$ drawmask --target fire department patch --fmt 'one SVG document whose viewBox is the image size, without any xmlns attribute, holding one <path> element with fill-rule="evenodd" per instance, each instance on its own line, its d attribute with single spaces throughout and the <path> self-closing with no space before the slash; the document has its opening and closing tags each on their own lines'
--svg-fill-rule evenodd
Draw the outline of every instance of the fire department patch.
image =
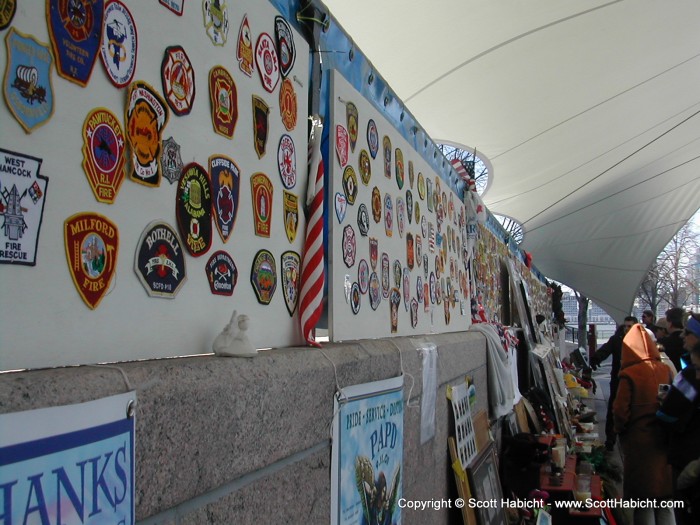
<svg viewBox="0 0 700 525">
<path fill-rule="evenodd" d="M 413 269 L 415 262 L 415 251 L 413 234 L 409 231 L 406 236 L 407 261 L 408 268 Z"/>
<path fill-rule="evenodd" d="M 230 139 L 233 138 L 234 133 L 239 114 L 237 102 L 237 89 L 233 79 L 226 69 L 222 66 L 214 66 L 209 73 L 209 89 L 211 105 L 213 127 L 215 132 Z"/>
<path fill-rule="evenodd" d="M 284 126 L 287 131 L 292 131 L 295 127 L 297 123 L 297 115 L 298 109 L 297 100 L 297 96 L 294 90 L 293 83 L 286 77 L 282 82 L 279 95 L 280 111 L 281 118 Z"/>
<path fill-rule="evenodd" d="M 410 273 L 408 268 L 403 268 L 403 297 L 405 309 L 407 312 L 409 309 L 409 305 L 411 297 L 410 296 Z"/>
<path fill-rule="evenodd" d="M 358 264 L 358 280 L 360 292 L 363 294 L 367 293 L 369 287 L 369 283 L 370 273 L 369 266 L 366 259 L 361 259 Z"/>
<path fill-rule="evenodd" d="M 180 239 L 174 229 L 168 224 L 162 221 L 153 221 L 147 225 L 138 241 L 134 264 L 134 269 L 147 294 L 152 297 L 174 298 L 186 280 L 186 269 L 185 258 Z"/>
<path fill-rule="evenodd" d="M 0 30 L 6 29 L 12 21 L 16 11 L 16 0 L 2 0 L 0 3 Z"/>
<path fill-rule="evenodd" d="M 7 59 L 3 84 L 3 92 L 9 110 L 22 127 L 26 133 L 30 133 L 36 128 L 46 123 L 53 116 L 54 106 L 54 97 L 51 76 L 52 55 L 49 46 L 38 41 L 32 36 L 23 34 L 11 27 L 5 38 L 7 53 Z"/>
<path fill-rule="evenodd" d="M 396 215 L 397 227 L 399 235 L 402 239 L 405 225 L 405 205 L 404 200 L 400 197 L 396 197 Z"/>
<path fill-rule="evenodd" d="M 426 192 L 427 208 L 430 213 L 434 211 L 433 188 L 433 184 L 432 179 L 428 178 L 426 182 Z"/>
<path fill-rule="evenodd" d="M 64 221 L 64 237 L 67 262 L 72 279 L 80 296 L 88 307 L 93 309 L 97 307 L 109 288 L 117 264 L 119 241 L 118 229 L 114 223 L 104 216 L 91 212 L 83 212 L 73 215 Z"/>
<path fill-rule="evenodd" d="M 391 141 L 389 137 L 385 135 L 383 138 L 383 145 L 384 167 L 384 174 L 386 178 L 391 178 L 391 170 L 392 152 L 392 148 Z"/>
<path fill-rule="evenodd" d="M 339 224 L 342 224 L 346 215 L 347 207 L 347 199 L 344 193 L 337 192 L 335 195 L 334 205 L 336 214 Z"/>
<path fill-rule="evenodd" d="M 348 162 L 348 146 L 349 148 L 348 139 L 348 133 L 346 129 L 342 125 L 338 124 L 336 127 L 336 139 L 335 148 L 338 160 L 342 169 Z"/>
<path fill-rule="evenodd" d="M 161 67 L 162 84 L 167 103 L 176 115 L 181 116 L 189 114 L 192 108 L 196 93 L 194 71 L 190 61 L 184 49 L 180 46 L 170 46 L 165 49 L 164 56 Z"/>
<path fill-rule="evenodd" d="M 297 175 L 296 162 L 295 145 L 290 135 L 283 134 L 280 139 L 278 150 L 278 165 L 280 177 L 285 188 L 290 189 L 296 185 Z"/>
<path fill-rule="evenodd" d="M 136 81 L 129 86 L 125 119 L 127 138 L 131 151 L 131 163 L 134 169 L 130 174 L 131 179 L 141 184 L 152 187 L 160 186 L 161 170 L 160 160 L 161 156 L 161 133 L 168 121 L 169 114 L 166 104 L 153 88 L 144 81 Z"/>
<path fill-rule="evenodd" d="M 356 235 L 351 225 L 346 225 L 343 231 L 342 243 L 343 255 L 343 260 L 347 267 L 351 267 L 355 264 L 356 250 Z"/>
<path fill-rule="evenodd" d="M 252 94 L 253 121 L 254 141 L 254 148 L 259 158 L 261 158 L 265 155 L 269 126 L 268 116 L 269 118 L 269 107 L 262 98 Z"/>
<path fill-rule="evenodd" d="M 48 178 L 38 173 L 43 160 L 0 148 L 0 214 L 3 218 L 3 223 L 0 229 L 0 263 L 34 266 L 36 262 L 36 255 L 43 214 Z"/>
<path fill-rule="evenodd" d="M 352 311 L 355 315 L 359 312 L 361 304 L 361 298 L 359 286 L 357 282 L 352 283 L 350 298 L 350 302 Z"/>
<path fill-rule="evenodd" d="M 237 57 L 239 65 L 239 68 L 246 76 L 251 77 L 254 69 L 254 61 L 252 39 L 251 31 L 248 19 L 247 14 L 244 14 L 239 30 L 237 49 Z"/>
<path fill-rule="evenodd" d="M 215 295 L 232 296 L 234 290 L 238 279 L 238 272 L 235 263 L 230 255 L 226 251 L 219 250 L 212 254 L 207 263 L 205 269 L 210 288 L 211 293 Z"/>
<path fill-rule="evenodd" d="M 368 152 L 364 149 L 361 149 L 359 156 L 359 169 L 362 182 L 366 187 L 371 179 L 371 164 Z"/>
<path fill-rule="evenodd" d="M 410 307 L 410 312 L 411 324 L 412 328 L 416 328 L 416 327 L 418 323 L 418 302 L 415 298 L 411 300 Z"/>
<path fill-rule="evenodd" d="M 400 291 L 396 288 L 392 288 L 389 300 L 390 301 L 391 323 L 391 332 L 396 334 L 398 327 L 398 308 L 400 304 L 401 298 Z"/>
<path fill-rule="evenodd" d="M 286 19 L 280 16 L 275 16 L 275 37 L 277 53 L 279 58 L 279 66 L 281 74 L 285 79 L 288 76 L 294 66 L 296 54 L 292 29 Z"/>
<path fill-rule="evenodd" d="M 376 271 L 377 267 L 378 259 L 378 239 L 369 236 L 369 243 L 370 263 L 373 271 Z"/>
<path fill-rule="evenodd" d="M 239 206 L 240 171 L 236 163 L 231 159 L 222 155 L 211 155 L 209 159 L 209 170 L 212 188 L 213 209 L 216 226 L 223 242 L 227 242 L 234 227 Z"/>
<path fill-rule="evenodd" d="M 415 181 L 414 166 L 413 161 L 409 160 L 408 167 L 409 186 L 412 190 L 414 187 L 414 179 Z"/>
<path fill-rule="evenodd" d="M 373 217 L 375 223 L 379 223 L 381 221 L 382 213 L 382 200 L 381 195 L 379 189 L 375 186 L 372 191 L 372 202 L 371 200 Z"/>
<path fill-rule="evenodd" d="M 208 251 L 211 246 L 212 238 L 212 196 L 209 176 L 205 168 L 198 164 L 193 162 L 184 167 L 177 189 L 176 214 L 178 227 L 189 253 L 194 257 L 199 257 Z"/>
<path fill-rule="evenodd" d="M 399 190 L 403 189 L 404 184 L 405 176 L 403 154 L 401 148 L 396 148 L 395 153 L 395 174 L 396 180 Z"/>
<path fill-rule="evenodd" d="M 163 171 L 163 176 L 172 184 L 179 180 L 184 166 L 181 156 L 180 147 L 171 135 L 171 137 L 162 142 L 161 166 Z"/>
<path fill-rule="evenodd" d="M 228 17 L 228 7 L 225 0 L 204 0 L 202 4 L 203 10 L 204 24 L 207 34 L 214 45 L 221 46 L 225 45 L 227 39 L 229 26 Z"/>
<path fill-rule="evenodd" d="M 411 224 L 413 215 L 414 206 L 413 195 L 411 190 L 406 190 L 406 207 L 407 217 L 409 224 Z"/>
<path fill-rule="evenodd" d="M 422 239 L 421 235 L 417 234 L 416 233 L 415 240 L 415 244 L 416 260 L 418 265 L 420 265 L 422 260 Z"/>
<path fill-rule="evenodd" d="M 57 71 L 60 76 L 83 87 L 87 85 L 100 48 L 104 15 L 104 0 L 47 0 L 47 12 L 49 33 L 57 63 Z"/>
<path fill-rule="evenodd" d="M 254 223 L 255 235 L 269 238 L 271 233 L 273 186 L 268 177 L 262 173 L 256 173 L 251 176 L 251 185 L 253 208 Z"/>
<path fill-rule="evenodd" d="M 422 173 L 423 172 L 419 172 L 417 180 L 417 187 L 420 200 L 425 200 L 426 194 L 425 179 Z"/>
<path fill-rule="evenodd" d="M 110 204 L 114 202 L 124 178 L 125 151 L 125 140 L 120 123 L 115 115 L 105 108 L 98 108 L 89 112 L 83 127 L 83 167 L 95 197 L 98 201 Z"/>
<path fill-rule="evenodd" d="M 349 101 L 346 105 L 346 118 L 347 128 L 349 136 L 350 148 L 352 152 L 354 152 L 358 136 L 358 127 L 359 113 L 357 108 L 355 104 Z"/>
<path fill-rule="evenodd" d="M 132 81 L 136 66 L 138 46 L 138 38 L 135 24 L 129 9 L 119 0 L 112 0 L 105 6 L 105 11 L 100 52 L 101 60 L 107 74 L 113 84 L 119 88 L 125 87 Z"/>
<path fill-rule="evenodd" d="M 384 298 L 389 298 L 390 282 L 390 262 L 388 254 L 384 251 L 381 255 L 381 272 L 382 294 Z"/>
<path fill-rule="evenodd" d="M 358 190 L 357 177 L 354 169 L 350 164 L 344 168 L 342 184 L 347 200 L 348 204 L 354 205 Z"/>
<path fill-rule="evenodd" d="M 368 146 L 372 159 L 375 159 L 378 152 L 379 144 L 378 132 L 375 121 L 373 119 L 369 119 L 367 127 L 367 140 Z"/>
<path fill-rule="evenodd" d="M 182 16 L 184 9 L 184 0 L 159 0 L 161 5 L 166 7 L 173 12 L 179 16 Z"/>
<path fill-rule="evenodd" d="M 394 287 L 400 288 L 401 284 L 402 274 L 402 269 L 401 262 L 397 259 L 393 262 L 393 267 Z"/>
<path fill-rule="evenodd" d="M 357 217 L 358 228 L 362 236 L 367 236 L 369 231 L 370 225 L 369 214 L 366 205 L 363 203 L 359 205 Z"/>
<path fill-rule="evenodd" d="M 298 229 L 299 216 L 298 203 L 298 196 L 295 195 L 283 189 L 284 222 L 285 226 L 285 232 L 290 243 L 294 243 Z"/>
<path fill-rule="evenodd" d="M 269 34 L 263 32 L 259 36 L 256 44 L 255 53 L 255 61 L 262 84 L 265 90 L 272 93 L 279 81 L 280 77 L 279 65 L 277 53 L 274 42 Z"/>
<path fill-rule="evenodd" d="M 381 298 L 382 298 L 380 282 L 376 272 L 372 272 L 370 276 L 369 285 L 369 291 L 370 305 L 372 310 L 376 310 L 381 302 Z"/>
<path fill-rule="evenodd" d="M 386 193 L 384 199 L 384 212 L 385 232 L 387 237 L 392 237 L 393 233 L 393 204 L 392 199 L 389 193 Z"/>
<path fill-rule="evenodd" d="M 276 265 L 273 255 L 268 250 L 262 249 L 257 252 L 253 262 L 250 279 L 259 304 L 268 305 L 271 301 L 275 291 L 277 282 Z"/>
<path fill-rule="evenodd" d="M 290 316 L 293 316 L 297 306 L 298 300 L 299 281 L 300 275 L 300 264 L 301 262 L 299 254 L 293 251 L 286 251 L 281 256 L 281 277 L 285 303 Z"/>
</svg>

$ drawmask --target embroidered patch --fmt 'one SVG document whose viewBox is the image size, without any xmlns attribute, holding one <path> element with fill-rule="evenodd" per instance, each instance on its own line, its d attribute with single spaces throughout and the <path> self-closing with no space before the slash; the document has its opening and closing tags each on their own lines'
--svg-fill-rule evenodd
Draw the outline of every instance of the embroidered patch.
<svg viewBox="0 0 700 525">
<path fill-rule="evenodd" d="M 346 215 L 347 207 L 347 200 L 344 193 L 337 192 L 335 195 L 334 206 L 335 204 L 335 211 L 339 224 L 342 224 Z"/>
<path fill-rule="evenodd" d="M 98 201 L 110 204 L 114 202 L 124 178 L 125 151 L 125 140 L 120 123 L 115 115 L 105 108 L 97 108 L 88 113 L 83 126 L 83 167 L 94 195 Z"/>
<path fill-rule="evenodd" d="M 137 275 L 148 295 L 152 297 L 174 298 L 186 280 L 186 267 L 184 254 L 179 237 L 170 225 L 161 221 L 154 221 L 147 225 L 142 233 L 137 246 L 134 268 Z"/>
<path fill-rule="evenodd" d="M 339 124 L 336 127 L 336 139 L 335 148 L 338 160 L 340 164 L 341 168 L 345 167 L 348 162 L 349 155 L 348 151 L 349 145 L 349 139 L 348 134 L 346 128 Z"/>
<path fill-rule="evenodd" d="M 100 47 L 104 17 L 104 0 L 47 0 L 48 19 L 49 33 L 57 63 L 57 73 L 64 78 L 83 87 L 88 84 Z"/>
<path fill-rule="evenodd" d="M 412 328 L 416 328 L 416 327 L 418 323 L 418 302 L 415 298 L 411 300 L 410 306 L 410 310 L 411 324 Z"/>
<path fill-rule="evenodd" d="M 421 265 L 422 255 L 422 237 L 418 234 L 416 234 L 415 239 L 415 244 L 416 260 L 417 264 Z"/>
<path fill-rule="evenodd" d="M 401 298 L 399 290 L 396 288 L 392 288 L 389 300 L 390 302 L 391 329 L 391 333 L 396 333 L 398 329 L 398 309 L 400 304 Z"/>
<path fill-rule="evenodd" d="M 386 192 L 384 199 L 384 212 L 385 232 L 387 237 L 392 237 L 393 233 L 393 203 L 390 194 Z"/>
<path fill-rule="evenodd" d="M 51 78 L 52 53 L 48 45 L 41 43 L 32 36 L 21 33 L 11 27 L 5 38 L 7 53 L 7 59 L 3 84 L 4 97 L 10 111 L 26 133 L 31 133 L 34 129 L 43 125 L 52 117 L 54 109 L 54 96 Z"/>
<path fill-rule="evenodd" d="M 351 225 L 347 225 L 343 230 L 342 244 L 343 252 L 343 260 L 347 267 L 351 267 L 355 264 L 356 250 L 356 235 Z"/>
<path fill-rule="evenodd" d="M 48 181 L 47 177 L 39 173 L 43 160 L 0 148 L 0 215 L 4 219 L 0 229 L 2 241 L 0 245 L 0 263 L 34 266 L 36 262 L 37 248 L 42 221 Z"/>
<path fill-rule="evenodd" d="M 422 173 L 420 171 L 417 178 L 417 187 L 420 200 L 425 200 L 426 194 L 426 190 L 425 179 Z"/>
<path fill-rule="evenodd" d="M 419 275 L 417 276 L 416 287 L 416 295 L 417 299 L 419 302 L 423 302 L 424 289 L 423 286 L 423 281 L 422 277 Z"/>
<path fill-rule="evenodd" d="M 104 22 L 102 30 L 102 38 L 100 50 L 100 57 L 108 77 L 116 87 L 121 88 L 126 86 L 132 81 L 136 67 L 138 52 L 138 37 L 136 27 L 132 15 L 126 6 L 119 0 L 112 0 L 105 6 Z"/>
<path fill-rule="evenodd" d="M 125 119 L 125 125 L 127 138 L 131 151 L 131 160 L 132 170 L 130 174 L 131 179 L 141 184 L 152 187 L 160 186 L 161 172 L 160 160 L 161 156 L 161 134 L 168 121 L 169 112 L 164 101 L 150 85 L 142 81 L 135 81 L 129 87 Z"/>
<path fill-rule="evenodd" d="M 296 127 L 298 107 L 297 102 L 297 96 L 292 83 L 287 77 L 281 83 L 279 98 L 281 119 L 284 126 L 287 131 L 291 131 Z"/>
<path fill-rule="evenodd" d="M 358 136 L 358 125 L 359 113 L 357 108 L 355 104 L 349 101 L 346 105 L 346 121 L 349 138 L 349 142 L 351 151 L 354 152 Z"/>
<path fill-rule="evenodd" d="M 247 14 L 244 14 L 239 30 L 237 48 L 237 59 L 239 64 L 239 68 L 243 73 L 249 77 L 251 77 L 254 69 L 254 58 L 253 51 L 252 36 Z"/>
<path fill-rule="evenodd" d="M 161 166 L 163 171 L 163 176 L 172 184 L 179 180 L 184 166 L 181 156 L 180 147 L 171 135 L 171 137 L 162 142 Z"/>
<path fill-rule="evenodd" d="M 284 216 L 285 232 L 289 243 L 294 243 L 298 229 L 299 216 L 298 201 L 298 196 L 295 195 L 283 189 L 283 198 Z"/>
<path fill-rule="evenodd" d="M 209 176 L 205 168 L 196 163 L 189 163 L 183 170 L 177 189 L 176 213 L 178 228 L 190 255 L 197 258 L 207 252 L 211 246 L 212 238 L 212 209 L 211 186 Z"/>
<path fill-rule="evenodd" d="M 262 173 L 256 173 L 251 176 L 251 186 L 255 235 L 269 238 L 271 233 L 271 229 L 273 186 L 268 177 Z"/>
<path fill-rule="evenodd" d="M 361 259 L 358 264 L 358 277 L 359 289 L 362 294 L 367 293 L 369 286 L 370 271 L 369 266 L 366 259 Z"/>
<path fill-rule="evenodd" d="M 403 189 L 404 183 L 405 175 L 403 155 L 401 148 L 396 148 L 395 153 L 395 174 L 396 180 L 399 190 Z"/>
<path fill-rule="evenodd" d="M 381 195 L 379 189 L 375 186 L 372 191 L 372 198 L 371 202 L 372 206 L 373 218 L 376 223 L 380 223 L 382 216 L 382 200 Z"/>
<path fill-rule="evenodd" d="M 269 113 L 269 107 L 262 98 L 255 95 L 252 95 L 254 138 L 254 148 L 259 158 L 265 156 L 269 125 L 268 119 Z"/>
<path fill-rule="evenodd" d="M 267 92 L 272 93 L 279 82 L 280 76 L 278 57 L 273 40 L 268 34 L 263 32 L 258 37 L 255 50 L 255 61 L 262 85 Z"/>
<path fill-rule="evenodd" d="M 277 282 L 276 264 L 272 253 L 264 249 L 260 249 L 257 253 L 253 261 L 250 279 L 259 304 L 268 305 L 271 301 L 275 291 Z"/>
<path fill-rule="evenodd" d="M 167 103 L 175 114 L 181 116 L 189 114 L 192 108 L 196 94 L 195 77 L 192 65 L 184 49 L 180 46 L 170 46 L 165 49 L 164 56 L 161 66 L 161 73 L 163 89 Z"/>
<path fill-rule="evenodd" d="M 240 169 L 232 159 L 222 155 L 211 155 L 209 159 L 209 171 L 211 179 L 214 219 L 222 241 L 226 244 L 234 227 L 239 207 L 240 183 Z"/>
<path fill-rule="evenodd" d="M 362 182 L 366 187 L 371 179 L 371 164 L 368 152 L 364 149 L 361 149 L 359 156 L 359 169 Z"/>
<path fill-rule="evenodd" d="M 108 290 L 117 265 L 119 242 L 118 230 L 115 224 L 106 217 L 92 212 L 83 212 L 73 215 L 64 221 L 64 238 L 67 261 L 70 274 L 79 294 L 87 306 L 92 309 L 96 308 Z"/>
<path fill-rule="evenodd" d="M 401 263 L 397 258 L 393 264 L 393 269 L 394 287 L 400 288 L 402 280 L 402 268 Z"/>
<path fill-rule="evenodd" d="M 411 297 L 410 296 L 410 273 L 408 268 L 403 268 L 403 299 L 406 312 L 409 310 L 409 305 Z"/>
<path fill-rule="evenodd" d="M 350 297 L 350 302 L 352 311 L 355 315 L 359 312 L 361 304 L 361 296 L 359 286 L 357 282 L 354 282 L 352 285 Z"/>
<path fill-rule="evenodd" d="M 179 16 L 182 16 L 184 8 L 184 0 L 159 0 L 161 5 L 166 7 L 173 12 Z"/>
<path fill-rule="evenodd" d="M 286 19 L 280 16 L 276 16 L 274 21 L 275 23 L 275 37 L 277 53 L 279 60 L 279 66 L 281 75 L 285 78 L 290 74 L 295 62 L 296 53 L 292 29 Z"/>
<path fill-rule="evenodd" d="M 414 170 L 414 166 L 413 161 L 409 160 L 408 166 L 408 170 L 409 182 L 410 189 L 414 189 L 414 181 L 415 177 Z M 409 209 L 411 209 L 410 206 Z"/>
<path fill-rule="evenodd" d="M 215 295 L 232 296 L 234 290 L 238 279 L 238 270 L 231 256 L 225 251 L 220 250 L 213 253 L 209 259 L 205 268 L 206 273 L 210 288 L 211 293 Z"/>
<path fill-rule="evenodd" d="M 16 11 L 16 0 L 3 0 L 0 4 L 0 30 L 6 29 L 11 23 Z"/>
<path fill-rule="evenodd" d="M 429 230 L 428 221 L 426 216 L 421 217 L 421 231 L 424 238 L 428 237 Z"/>
<path fill-rule="evenodd" d="M 413 212 L 414 208 L 413 201 L 413 196 L 411 190 L 407 190 L 406 193 L 406 208 L 407 218 L 410 225 L 412 222 Z"/>
<path fill-rule="evenodd" d="M 424 276 L 427 281 L 429 274 L 428 260 L 428 256 L 427 254 L 423 254 L 423 262 Z"/>
<path fill-rule="evenodd" d="M 382 295 L 381 292 L 379 279 L 376 272 L 372 272 L 370 276 L 369 285 L 369 291 L 370 305 L 372 310 L 376 310 L 381 302 Z"/>
<path fill-rule="evenodd" d="M 233 79 L 229 73 L 224 67 L 219 65 L 212 68 L 209 73 L 209 90 L 211 106 L 213 127 L 215 132 L 230 139 L 234 138 L 233 137 L 239 114 L 237 100 L 237 88 Z"/>
<path fill-rule="evenodd" d="M 399 235 L 402 239 L 405 225 L 405 205 L 404 201 L 401 197 L 397 197 L 396 202 L 397 227 Z"/>
<path fill-rule="evenodd" d="M 291 136 L 283 134 L 280 139 L 277 156 L 278 158 L 278 165 L 280 177 L 285 188 L 290 189 L 296 185 L 297 177 L 295 146 Z"/>
<path fill-rule="evenodd" d="M 358 190 L 357 177 L 354 169 L 351 165 L 347 165 L 344 170 L 342 182 L 344 191 L 349 205 L 354 205 Z"/>
<path fill-rule="evenodd" d="M 369 214 L 366 205 L 363 203 L 359 205 L 357 217 L 358 228 L 360 232 L 361 236 L 367 236 L 369 229 L 370 225 Z"/>
<path fill-rule="evenodd" d="M 297 306 L 298 300 L 299 281 L 300 275 L 300 258 L 299 254 L 293 251 L 286 251 L 281 256 L 281 275 L 285 304 L 290 316 L 293 316 Z"/>
<path fill-rule="evenodd" d="M 406 243 L 407 261 L 407 265 L 409 269 L 413 269 L 415 263 L 414 240 L 412 232 L 408 232 L 406 236 Z"/>
<path fill-rule="evenodd" d="M 421 216 L 420 207 L 418 201 L 416 201 L 414 207 L 414 218 L 417 225 L 421 220 Z"/>
<path fill-rule="evenodd" d="M 377 267 L 378 259 L 378 239 L 369 236 L 369 243 L 370 263 L 373 271 L 376 271 Z"/>
<path fill-rule="evenodd" d="M 433 184 L 432 179 L 428 178 L 426 182 L 426 192 L 427 208 L 429 212 L 433 212 L 434 210 Z"/>
<path fill-rule="evenodd" d="M 228 34 L 229 25 L 228 18 L 228 7 L 225 0 L 204 0 L 202 4 L 203 10 L 204 24 L 206 32 L 213 44 L 217 46 L 223 46 L 226 42 Z"/>
<path fill-rule="evenodd" d="M 384 298 L 388 298 L 390 289 L 390 262 L 388 254 L 384 251 L 381 256 L 381 272 L 382 294 Z"/>
<path fill-rule="evenodd" d="M 375 159 L 377 155 L 379 146 L 379 142 L 378 133 L 375 121 L 373 119 L 369 119 L 367 127 L 367 142 L 368 146 L 372 159 Z"/>
<path fill-rule="evenodd" d="M 389 137 L 385 135 L 383 138 L 383 145 L 384 167 L 384 174 L 386 178 L 391 178 L 392 147 L 391 142 Z"/>
</svg>

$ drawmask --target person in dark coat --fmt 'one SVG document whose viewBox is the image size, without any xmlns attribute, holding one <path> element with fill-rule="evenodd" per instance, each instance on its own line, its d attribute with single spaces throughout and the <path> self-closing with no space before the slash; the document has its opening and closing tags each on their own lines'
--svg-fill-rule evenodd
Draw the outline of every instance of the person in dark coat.
<svg viewBox="0 0 700 525">
<path fill-rule="evenodd" d="M 677 370 L 682 370 L 681 357 L 685 352 L 683 345 L 683 332 L 685 311 L 681 308 L 672 308 L 666 311 L 666 319 L 668 323 L 668 330 L 669 335 L 658 341 L 675 366 Z"/>
<path fill-rule="evenodd" d="M 641 318 L 641 323 L 648 329 L 654 331 L 655 323 L 656 320 L 654 312 L 648 309 L 643 311 Z"/>
<path fill-rule="evenodd" d="M 594 370 L 604 361 L 612 355 L 612 363 L 610 383 L 610 395 L 608 401 L 605 430 L 606 437 L 605 446 L 608 451 L 612 451 L 616 440 L 616 435 L 614 429 L 612 413 L 612 408 L 618 386 L 618 372 L 619 374 L 623 339 L 631 327 L 638 323 L 637 317 L 632 316 L 628 316 L 618 328 L 613 336 L 596 351 L 591 359 L 591 366 Z"/>
<path fill-rule="evenodd" d="M 623 455 L 623 498 L 635 500 L 670 500 L 673 496 L 672 471 L 668 463 L 664 429 L 656 421 L 659 385 L 670 383 L 673 379 L 670 369 L 661 361 L 659 349 L 650 332 L 640 324 L 635 324 L 623 339 L 619 384 L 613 406 L 614 430 L 619 434 Z M 634 510 L 634 523 L 675 523 L 673 510 L 669 508 L 640 508 Z"/>
</svg>

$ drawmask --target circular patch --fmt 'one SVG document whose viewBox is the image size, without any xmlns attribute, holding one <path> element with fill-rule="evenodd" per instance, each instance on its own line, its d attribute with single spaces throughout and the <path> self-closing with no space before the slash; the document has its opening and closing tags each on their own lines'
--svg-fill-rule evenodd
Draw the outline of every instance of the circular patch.
<svg viewBox="0 0 700 525">
<path fill-rule="evenodd" d="M 297 175 L 295 147 L 292 137 L 284 133 L 280 139 L 278 150 L 278 166 L 281 179 L 283 184 L 286 189 L 291 189 L 296 185 Z"/>
<path fill-rule="evenodd" d="M 348 204 L 354 205 L 355 200 L 357 195 L 358 189 L 357 177 L 354 168 L 350 165 L 345 167 L 343 174 L 343 187 L 347 200 Z"/>
<path fill-rule="evenodd" d="M 268 250 L 262 249 L 257 252 L 253 262 L 250 279 L 252 285 L 259 303 L 265 305 L 270 303 L 275 291 L 277 282 L 276 263 L 272 254 Z"/>
<path fill-rule="evenodd" d="M 342 243 L 343 253 L 343 259 L 347 267 L 351 267 L 355 264 L 356 248 L 356 235 L 351 225 L 346 225 L 343 231 Z"/>
<path fill-rule="evenodd" d="M 369 283 L 369 290 L 370 306 L 375 311 L 381 302 L 380 282 L 376 272 L 372 272 L 370 276 Z"/>
<path fill-rule="evenodd" d="M 354 282 L 352 285 L 350 296 L 350 302 L 352 311 L 355 315 L 359 312 L 360 308 L 361 298 L 360 289 L 358 283 Z"/>
<path fill-rule="evenodd" d="M 272 94 L 280 78 L 279 62 L 275 44 L 270 36 L 266 33 L 261 33 L 258 38 L 255 51 L 255 59 L 257 68 L 260 76 L 261 82 L 265 90 Z"/>
<path fill-rule="evenodd" d="M 205 269 L 210 288 L 211 293 L 215 295 L 232 296 L 235 287 L 238 279 L 238 272 L 235 263 L 230 255 L 226 251 L 219 250 L 213 254 L 208 261 Z"/>
<path fill-rule="evenodd" d="M 426 194 L 426 186 L 425 179 L 422 173 L 419 172 L 417 180 L 417 186 L 419 197 L 421 200 L 425 200 Z"/>
<path fill-rule="evenodd" d="M 368 263 L 366 259 L 361 259 L 358 265 L 358 280 L 360 292 L 363 294 L 367 293 L 369 285 L 370 272 Z"/>
<path fill-rule="evenodd" d="M 195 99 L 195 80 L 193 67 L 184 49 L 180 46 L 170 46 L 165 49 L 164 57 L 162 62 L 161 71 L 163 90 L 167 103 L 176 115 L 181 116 L 189 114 Z"/>
<path fill-rule="evenodd" d="M 375 186 L 372 191 L 372 198 L 371 202 L 372 204 L 373 218 L 376 224 L 381 221 L 382 211 L 382 202 L 381 195 L 379 189 Z"/>
<path fill-rule="evenodd" d="M 362 182 L 366 187 L 371 179 L 371 164 L 368 152 L 364 149 L 361 149 L 359 156 L 359 169 Z"/>
<path fill-rule="evenodd" d="M 374 120 L 370 119 L 367 126 L 367 141 L 369 149 L 372 159 L 375 159 L 377 155 L 379 146 L 379 141 L 377 127 Z"/>
<path fill-rule="evenodd" d="M 136 66 L 138 43 L 137 31 L 132 15 L 126 6 L 120 0 L 113 0 L 105 6 L 100 55 L 104 67 L 112 83 L 119 88 L 127 86 L 133 78 Z"/>
<path fill-rule="evenodd" d="M 367 236 L 370 227 L 369 214 L 366 206 L 363 202 L 359 207 L 357 216 L 358 228 L 362 236 Z"/>
<path fill-rule="evenodd" d="M 400 148 L 396 148 L 395 153 L 395 174 L 396 180 L 399 190 L 403 189 L 405 177 L 404 163 L 402 150 Z"/>
</svg>

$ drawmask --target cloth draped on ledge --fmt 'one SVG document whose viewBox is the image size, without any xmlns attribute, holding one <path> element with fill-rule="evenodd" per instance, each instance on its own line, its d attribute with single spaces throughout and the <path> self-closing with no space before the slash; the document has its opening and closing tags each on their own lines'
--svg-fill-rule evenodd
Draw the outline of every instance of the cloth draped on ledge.
<svg viewBox="0 0 700 525">
<path fill-rule="evenodd" d="M 487 385 L 489 410 L 492 418 L 499 418 L 511 412 L 513 408 L 514 398 L 513 381 L 511 375 L 511 368 L 508 357 L 497 331 L 490 323 L 476 323 L 471 326 L 470 330 L 480 332 L 486 337 L 487 349 Z"/>
</svg>

